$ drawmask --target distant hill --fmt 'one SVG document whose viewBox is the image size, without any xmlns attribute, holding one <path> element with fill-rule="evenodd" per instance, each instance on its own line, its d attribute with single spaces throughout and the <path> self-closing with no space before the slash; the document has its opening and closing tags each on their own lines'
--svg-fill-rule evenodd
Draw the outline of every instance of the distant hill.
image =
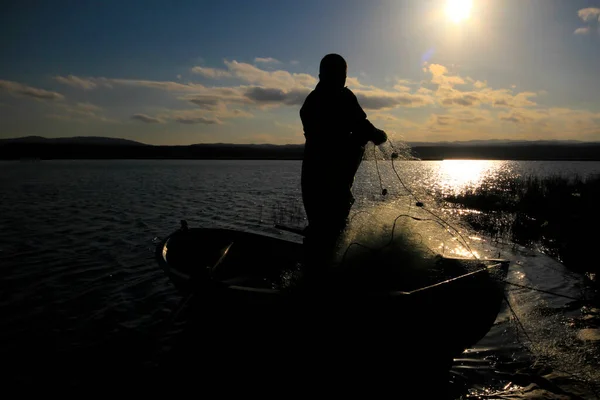
<svg viewBox="0 0 600 400">
<path fill-rule="evenodd" d="M 595 144 L 595 142 L 585 142 L 574 140 L 539 140 L 535 141 L 515 140 L 491 139 L 493 140 L 480 140 L 458 141 L 425 142 L 408 142 L 407 144 L 411 147 L 445 146 L 449 147 L 460 146 L 510 146 L 555 145 L 578 145 L 576 144 L 586 145 Z"/>
<path fill-rule="evenodd" d="M 83 136 L 73 137 L 51 138 L 47 138 L 39 136 L 27 136 L 27 137 L 3 139 L 0 139 L 0 145 L 10 143 L 41 144 L 76 144 L 99 145 L 133 145 L 146 146 L 146 144 L 130 140 L 120 138 L 98 137 L 88 136 L 90 137 Z"/>
<path fill-rule="evenodd" d="M 213 143 L 178 146 L 161 146 L 149 145 L 125 139 L 97 137 L 47 138 L 31 136 L 31 137 L 0 140 L 0 159 L 100 159 L 266 159 L 299 160 L 303 157 L 304 145 L 296 144 L 281 145 L 263 144 L 239 144 Z M 528 160 L 589 160 L 600 161 L 600 142 L 558 141 L 473 140 L 473 141 L 439 142 L 409 142 L 410 150 L 414 157 L 424 160 L 463 159 Z"/>
</svg>

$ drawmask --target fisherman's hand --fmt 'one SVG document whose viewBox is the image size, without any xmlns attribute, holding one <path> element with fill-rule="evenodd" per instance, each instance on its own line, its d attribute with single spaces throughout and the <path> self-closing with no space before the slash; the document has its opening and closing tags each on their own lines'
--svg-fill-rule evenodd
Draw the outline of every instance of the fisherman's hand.
<svg viewBox="0 0 600 400">
<path fill-rule="evenodd" d="M 387 141 L 387 135 L 383 130 L 379 129 L 376 128 L 374 132 L 371 141 L 376 145 L 380 145 Z"/>
</svg>

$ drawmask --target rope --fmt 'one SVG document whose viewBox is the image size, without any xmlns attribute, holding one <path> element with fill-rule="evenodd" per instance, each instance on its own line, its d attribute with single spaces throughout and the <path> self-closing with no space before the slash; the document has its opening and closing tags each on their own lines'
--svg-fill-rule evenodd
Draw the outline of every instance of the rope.
<svg viewBox="0 0 600 400">
<path fill-rule="evenodd" d="M 588 299 L 577 298 L 570 296 L 557 293 L 545 290 L 539 289 L 533 287 L 520 284 L 519 284 L 505 280 L 502 281 L 505 283 L 514 286 L 530 290 L 547 294 L 572 300 L 577 301 L 585 301 Z"/>
<path fill-rule="evenodd" d="M 376 152 L 376 148 L 377 147 L 373 146 L 373 154 L 375 162 L 377 173 L 379 180 L 380 187 L 382 195 L 385 195 L 387 192 L 383 187 L 381 174 L 379 169 L 378 164 Z"/>
<path fill-rule="evenodd" d="M 357 246 L 362 247 L 374 252 L 380 251 L 393 244 L 394 240 L 394 235 L 397 222 L 400 218 L 406 217 L 418 221 L 431 221 L 439 224 L 444 227 L 440 222 L 432 219 L 420 218 L 407 214 L 400 214 L 395 218 L 392 226 L 390 239 L 387 243 L 382 246 L 378 248 L 373 248 L 362 244 L 358 242 L 354 242 L 350 243 L 344 252 L 340 264 L 344 264 L 347 254 L 352 246 Z M 432 253 L 437 254 L 433 250 L 429 249 Z"/>
<path fill-rule="evenodd" d="M 391 162 L 392 168 L 397 178 L 404 188 L 416 201 L 416 205 L 433 216 L 435 218 L 445 224 L 444 228 L 453 230 L 456 234 L 456 235 L 449 231 L 452 236 L 458 236 L 460 239 L 459 243 L 475 258 L 478 258 L 469 246 L 467 241 L 457 228 L 453 226 L 447 221 L 425 207 L 423 202 L 414 194 L 403 181 L 396 169 L 394 161 L 399 156 L 391 140 L 388 140 L 393 152 L 391 158 Z M 373 148 L 377 172 L 381 188 L 382 188 L 382 195 L 384 192 L 382 181 L 381 174 L 379 169 L 375 152 L 375 145 Z"/>
</svg>

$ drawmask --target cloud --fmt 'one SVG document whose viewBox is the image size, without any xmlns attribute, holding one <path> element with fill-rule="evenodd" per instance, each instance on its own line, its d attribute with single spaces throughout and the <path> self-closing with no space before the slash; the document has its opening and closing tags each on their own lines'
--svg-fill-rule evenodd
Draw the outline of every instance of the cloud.
<svg viewBox="0 0 600 400">
<path fill-rule="evenodd" d="M 225 114 L 221 114 L 218 116 L 223 117 L 228 117 L 231 115 L 232 117 L 241 118 L 243 117 L 248 118 L 252 118 L 254 115 L 250 113 L 243 110 L 237 109 L 232 109 L 227 115 Z"/>
<path fill-rule="evenodd" d="M 246 90 L 245 95 L 247 98 L 257 103 L 281 103 L 287 105 L 302 105 L 306 97 L 310 91 L 309 89 L 296 89 L 288 91 L 284 91 L 280 89 L 274 88 L 251 87 Z"/>
<path fill-rule="evenodd" d="M 214 109 L 218 107 L 222 100 L 219 96 L 211 95 L 200 95 L 189 99 L 189 102 L 198 106 L 203 109 Z"/>
<path fill-rule="evenodd" d="M 438 85 L 442 87 L 451 87 L 457 85 L 461 85 L 465 84 L 465 80 L 458 76 L 447 76 L 448 70 L 445 66 L 438 64 L 429 64 L 425 70 L 431 72 L 432 76 L 431 82 Z"/>
<path fill-rule="evenodd" d="M 231 118 L 238 114 L 227 110 L 225 106 L 223 106 L 219 114 L 215 111 L 209 111 L 195 108 L 193 109 L 170 109 L 159 113 L 154 117 L 161 120 L 168 120 L 184 124 L 202 124 L 207 125 L 222 124 L 221 117 L 226 118 Z M 238 117 L 247 116 L 239 114 Z"/>
<path fill-rule="evenodd" d="M 473 92 L 463 92 L 455 91 L 453 95 L 446 97 L 441 100 L 441 104 L 445 106 L 455 106 L 453 105 L 468 107 L 478 105 L 482 102 L 483 97 L 479 93 Z"/>
<path fill-rule="evenodd" d="M 202 67 L 193 67 L 191 72 L 215 79 L 226 77 L 234 78 L 253 85 L 249 88 L 244 86 L 232 87 L 207 87 L 203 85 L 191 83 L 187 84 L 169 81 L 156 81 L 129 79 L 117 79 L 101 77 L 95 77 L 85 78 L 73 76 L 54 78 L 61 83 L 88 89 L 102 87 L 113 88 L 117 86 L 144 87 L 173 92 L 187 92 L 193 95 L 184 99 L 206 109 L 216 108 L 220 102 L 230 103 L 263 104 L 267 102 L 274 104 L 278 102 L 285 105 L 300 105 L 312 87 L 317 83 L 317 79 L 310 75 L 302 73 L 292 73 L 283 70 L 267 71 L 246 63 L 240 63 L 236 61 L 224 61 L 228 70 Z"/>
<path fill-rule="evenodd" d="M 500 120 L 510 122 L 517 124 L 529 124 L 533 122 L 538 121 L 549 116 L 548 111 L 544 110 L 534 110 L 520 109 L 516 109 L 506 113 L 500 113 L 498 116 Z"/>
<path fill-rule="evenodd" d="M 46 115 L 50 118 L 73 122 L 88 123 L 91 121 L 117 123 L 117 120 L 111 119 L 102 114 L 104 109 L 96 105 L 89 103 L 83 103 L 81 102 L 73 104 L 69 104 L 62 102 L 58 103 L 52 103 L 53 112 Z"/>
<path fill-rule="evenodd" d="M 390 114 L 382 113 L 373 113 L 369 115 L 369 119 L 373 121 L 385 121 L 389 122 L 390 121 L 395 121 L 393 122 L 400 120 L 395 116 Z"/>
<path fill-rule="evenodd" d="M 581 9 L 578 11 L 578 15 L 583 21 L 587 22 L 595 20 L 599 20 L 600 22 L 600 8 L 584 8 L 586 9 Z"/>
<path fill-rule="evenodd" d="M 537 93 L 531 92 L 523 92 L 515 94 L 510 89 L 494 89 L 487 86 L 487 82 L 478 81 L 474 81 L 473 86 L 475 90 L 464 91 L 453 88 L 450 84 L 439 85 L 437 90 L 434 92 L 434 96 L 440 105 L 447 107 L 478 107 L 482 105 L 487 105 L 495 107 L 504 107 L 508 108 L 536 106 L 537 104 L 530 99 L 537 96 Z"/>
<path fill-rule="evenodd" d="M 574 34 L 581 35 L 585 35 L 590 34 L 593 28 L 599 24 L 600 20 L 600 8 L 586 8 L 578 10 L 578 15 L 583 21 L 587 23 L 587 26 L 578 28 L 574 32 Z M 597 32 L 600 34 L 600 27 Z"/>
<path fill-rule="evenodd" d="M 291 73 L 284 70 L 266 71 L 250 64 L 237 62 L 238 61 L 225 61 L 225 64 L 230 72 L 237 78 L 247 83 L 270 87 L 276 87 L 282 89 L 289 89 L 299 87 L 306 87 L 313 86 L 317 83 L 317 79 L 310 75 L 302 73 Z"/>
<path fill-rule="evenodd" d="M 131 119 L 137 120 L 146 123 L 156 124 L 159 123 L 164 123 L 161 119 L 143 114 L 135 114 L 131 116 Z"/>
<path fill-rule="evenodd" d="M 393 86 L 394 89 L 401 92 L 410 92 L 412 90 L 411 88 L 400 84 L 397 84 Z"/>
<path fill-rule="evenodd" d="M 246 83 L 269 87 L 274 87 L 282 89 L 289 89 L 301 87 L 311 87 L 317 84 L 317 79 L 309 74 L 301 73 L 293 73 L 283 70 L 268 71 L 251 64 L 235 61 L 229 61 L 225 60 L 224 63 L 227 69 L 222 69 L 208 68 L 197 66 L 192 68 L 191 71 L 202 76 L 214 79 L 225 78 L 234 78 Z M 255 61 L 265 63 L 280 63 L 276 60 L 271 58 L 256 58 Z"/>
<path fill-rule="evenodd" d="M 281 62 L 273 58 L 269 57 L 266 58 L 256 57 L 254 60 L 255 63 L 279 63 Z"/>
<path fill-rule="evenodd" d="M 164 123 L 168 121 L 177 122 L 183 124 L 203 124 L 207 125 L 218 124 L 222 124 L 224 119 L 239 118 L 252 118 L 253 114 L 241 109 L 228 109 L 225 104 L 220 104 L 216 109 L 212 110 L 198 109 L 170 109 L 160 112 L 154 116 L 140 113 L 132 116 L 131 118 L 146 123 Z"/>
<path fill-rule="evenodd" d="M 208 78 L 216 79 L 221 78 L 230 77 L 232 76 L 231 72 L 227 70 L 196 66 L 191 69 L 192 73 L 198 74 Z"/>
<path fill-rule="evenodd" d="M 482 92 L 486 97 L 486 102 L 495 107 L 501 107 L 514 108 L 535 106 L 538 104 L 528 98 L 532 97 L 537 97 L 537 93 L 531 92 L 521 92 L 514 95 L 508 90 L 504 89 L 494 90 L 489 89 Z"/>
<path fill-rule="evenodd" d="M 67 77 L 59 76 L 55 76 L 54 78 L 57 82 L 74 87 L 86 90 L 94 89 L 99 85 L 90 79 L 82 78 L 72 75 L 68 75 Z"/>
<path fill-rule="evenodd" d="M 177 92 L 198 92 L 206 88 L 204 85 L 198 84 L 186 84 L 170 81 L 154 81 L 146 80 L 124 79 L 117 79 L 102 77 L 91 77 L 83 78 L 70 75 L 69 77 L 63 77 L 59 76 L 55 77 L 58 82 L 72 86 L 81 88 L 94 89 L 101 87 L 112 88 L 116 86 L 141 87 Z"/>
<path fill-rule="evenodd" d="M 590 27 L 583 27 L 576 29 L 574 32 L 574 34 L 581 35 L 585 35 L 590 33 Z"/>
<path fill-rule="evenodd" d="M 486 121 L 486 118 L 480 116 L 468 117 L 459 117 L 448 115 L 435 115 L 434 120 L 436 124 L 444 126 L 460 124 L 462 123 L 473 124 Z"/>
<path fill-rule="evenodd" d="M 428 68 L 429 72 L 435 77 L 438 76 L 446 75 L 444 74 L 448 73 L 448 69 L 445 66 L 438 64 L 430 64 Z"/>
<path fill-rule="evenodd" d="M 219 124 L 220 122 L 219 120 L 200 116 L 196 117 L 176 117 L 175 120 L 176 121 L 183 124 Z"/>
<path fill-rule="evenodd" d="M 427 80 L 418 82 L 389 78 L 386 88 L 363 84 L 357 77 L 348 77 L 347 83 L 352 89 L 362 107 L 369 112 L 369 118 L 379 121 L 388 130 L 400 129 L 427 137 L 431 131 L 436 135 L 454 132 L 460 129 L 461 134 L 475 137 L 483 131 L 502 132 L 498 126 L 508 131 L 516 129 L 532 129 L 527 124 L 537 123 L 536 127 L 542 127 L 549 117 L 543 115 L 535 101 L 536 93 L 489 87 L 486 81 L 450 74 L 446 66 L 439 64 L 428 64 L 425 69 L 429 76 Z M 173 94 L 175 98 L 185 102 L 192 108 L 186 109 L 167 109 L 154 115 L 138 114 L 130 118 L 146 123 L 163 123 L 170 122 L 207 125 L 226 124 L 232 119 L 253 118 L 255 109 L 259 112 L 268 108 L 289 106 L 299 108 L 318 80 L 309 74 L 295 74 L 282 69 L 268 70 L 246 63 L 225 60 L 223 69 L 196 67 L 194 72 L 215 80 L 215 86 L 192 83 L 130 79 L 96 78 L 80 78 L 99 87 L 130 87 L 151 88 Z M 409 107 L 428 107 L 444 107 L 446 112 L 431 114 L 419 112 L 417 116 L 405 120 L 387 111 Z M 226 77 L 230 81 L 226 84 L 217 84 L 216 80 Z M 578 117 L 585 129 L 589 121 Z M 516 128 L 498 122 L 500 121 L 512 122 Z M 70 76 L 69 82 L 75 82 L 77 77 Z M 566 117 L 556 118 L 551 121 L 563 121 Z M 466 91 L 461 85 L 469 84 Z"/>
<path fill-rule="evenodd" d="M 125 86 L 142 87 L 178 92 L 195 92 L 203 90 L 205 86 L 198 84 L 183 84 L 171 81 L 156 81 L 142 80 L 120 79 L 97 78 L 99 82 L 109 87 L 116 85 Z"/>
<path fill-rule="evenodd" d="M 381 90 L 375 90 L 371 91 L 356 91 L 355 93 L 361 106 L 365 109 L 378 110 L 389 109 L 397 107 L 418 107 L 433 103 L 433 101 L 430 97 L 422 95 L 406 93 L 388 92 Z"/>
<path fill-rule="evenodd" d="M 471 129 L 470 126 L 477 125 L 477 129 L 482 129 L 481 126 L 484 123 L 492 123 L 494 120 L 493 115 L 489 110 L 474 108 L 469 109 L 463 108 L 454 108 L 452 109 L 448 109 L 445 114 L 439 114 L 435 113 L 431 115 L 426 126 L 427 129 L 435 128 L 440 129 L 450 128 L 457 129 L 457 126 L 461 125 L 461 131 Z"/>
<path fill-rule="evenodd" d="M 47 100 L 52 101 L 61 100 L 65 99 L 63 95 L 59 93 L 42 89 L 36 88 L 12 81 L 0 80 L 0 90 L 4 90 L 11 95 L 19 97 L 28 97 L 40 100 Z"/>
</svg>

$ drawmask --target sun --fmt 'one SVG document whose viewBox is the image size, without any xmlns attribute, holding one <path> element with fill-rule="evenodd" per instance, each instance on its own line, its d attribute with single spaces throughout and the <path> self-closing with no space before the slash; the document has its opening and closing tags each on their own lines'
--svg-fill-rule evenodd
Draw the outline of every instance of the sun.
<svg viewBox="0 0 600 400">
<path fill-rule="evenodd" d="M 459 23 L 469 18 L 473 4 L 472 0 L 447 0 L 446 7 L 446 13 L 449 18 L 455 23 Z"/>
</svg>

